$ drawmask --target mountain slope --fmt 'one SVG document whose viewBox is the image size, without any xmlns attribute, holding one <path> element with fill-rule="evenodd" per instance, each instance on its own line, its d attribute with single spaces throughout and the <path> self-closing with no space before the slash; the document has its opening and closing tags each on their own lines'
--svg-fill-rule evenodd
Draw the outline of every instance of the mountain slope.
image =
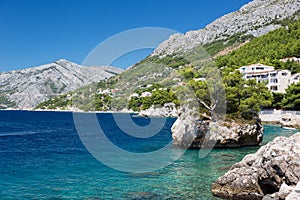
<svg viewBox="0 0 300 200">
<path fill-rule="evenodd" d="M 294 57 L 300 57 L 300 19 L 286 27 L 278 29 L 260 37 L 252 39 L 252 41 L 224 56 L 219 56 L 216 60 L 216 64 L 219 68 L 224 67 L 229 67 L 234 69 L 239 67 L 256 63 L 260 63 L 273 66 L 277 68 L 290 70 L 294 73 L 300 73 L 300 67 L 299 63 L 290 61 L 291 62 L 280 62 L 281 58 Z"/>
<path fill-rule="evenodd" d="M 271 29 L 266 30 L 265 38 L 261 39 L 253 39 L 253 35 L 247 35 L 245 36 L 241 33 L 232 32 L 233 36 L 226 36 L 228 40 L 216 38 L 211 40 L 203 46 L 206 51 L 200 48 L 192 41 L 185 43 L 185 40 L 172 41 L 175 43 L 169 44 L 171 48 L 166 47 L 167 52 L 163 49 L 161 54 L 157 55 L 157 51 L 165 44 L 167 45 L 168 41 L 162 43 L 154 53 L 121 74 L 106 81 L 102 81 L 97 84 L 91 85 L 72 92 L 67 95 L 54 98 L 39 105 L 38 108 L 45 109 L 74 109 L 78 108 L 82 110 L 121 110 L 127 106 L 127 108 L 146 108 L 158 102 L 165 102 L 168 96 L 141 97 L 142 93 L 153 88 L 147 85 L 159 84 L 160 88 L 155 88 L 150 92 L 168 90 L 173 87 L 189 84 L 190 81 L 203 79 L 209 71 L 211 67 L 217 66 L 225 72 L 229 73 L 233 71 L 236 66 L 231 66 L 231 63 L 225 62 L 227 57 L 219 56 L 224 54 L 218 53 L 228 47 L 226 55 L 233 51 L 232 55 L 240 48 L 254 47 L 252 41 L 257 45 L 257 41 L 263 40 L 269 44 L 263 43 L 267 49 L 263 50 L 268 54 L 262 54 L 265 58 L 259 57 L 259 60 L 277 62 L 282 58 L 290 56 L 297 55 L 297 49 L 298 42 L 294 42 L 294 39 L 299 37 L 298 30 L 298 22 L 295 20 L 299 14 L 299 1 L 290 0 L 276 1 L 267 0 L 263 1 L 259 0 L 255 0 L 241 9 L 249 18 L 257 12 L 260 13 L 266 11 L 265 18 L 268 19 L 268 27 L 273 26 L 277 29 L 272 33 L 267 34 Z M 248 19 L 253 22 L 251 26 L 245 25 L 243 31 L 248 32 L 245 27 L 251 28 L 253 24 L 259 24 L 261 18 Z M 290 34 L 287 34 L 284 41 L 277 37 L 282 32 L 288 32 L 293 29 Z M 270 20 L 277 11 L 283 14 L 275 21 Z M 216 21 L 219 23 L 229 20 L 230 16 L 225 16 Z M 236 24 L 232 25 L 231 30 L 240 30 L 242 25 Z M 258 62 L 252 57 L 245 55 L 244 57 L 249 58 L 246 63 Z M 292 29 L 283 28 L 279 29 L 282 26 L 294 24 Z M 208 54 L 215 55 L 216 63 L 213 63 Z M 170 50 L 175 46 L 181 48 L 176 52 Z M 198 31 L 202 34 L 206 34 L 207 29 Z M 251 52 L 262 50 L 264 48 L 260 47 L 256 49 Z M 279 52 L 286 49 L 293 49 L 293 51 Z M 283 45 L 278 48 L 278 42 Z M 285 68 L 289 68 L 289 66 L 279 66 Z M 269 57 L 276 54 L 276 57 Z M 130 101 L 135 97 L 135 101 Z M 295 45 L 286 45 L 286 43 Z M 186 52 L 189 47 L 190 51 Z M 247 13 L 244 9 L 248 9 Z M 269 18 L 268 14 L 272 15 Z M 186 37 L 184 35 L 179 37 Z"/>
<path fill-rule="evenodd" d="M 66 93 L 100 80 L 114 76 L 122 72 L 123 70 L 107 66 L 103 67 L 85 67 L 63 59 L 55 62 L 37 67 L 30 68 L 22 70 L 0 73 L 0 108 L 6 108 L 31 109 L 35 107 L 39 103 L 46 100 L 55 95 Z"/>
<path fill-rule="evenodd" d="M 185 52 L 194 48 L 202 44 L 202 45 L 214 42 L 218 40 L 225 40 L 236 34 L 249 35 L 256 37 L 263 35 L 273 30 L 280 28 L 282 26 L 279 22 L 287 18 L 299 16 L 300 4 L 300 0 L 254 0 L 241 8 L 240 10 L 226 15 L 218 19 L 204 28 L 196 31 L 190 31 L 184 34 L 175 34 L 158 46 L 155 50 L 152 55 L 170 55 L 179 52 Z"/>
</svg>

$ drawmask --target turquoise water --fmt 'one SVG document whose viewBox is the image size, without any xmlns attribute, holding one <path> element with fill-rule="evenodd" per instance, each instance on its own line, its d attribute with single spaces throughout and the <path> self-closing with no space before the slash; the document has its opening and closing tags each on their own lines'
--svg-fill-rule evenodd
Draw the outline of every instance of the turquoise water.
<svg viewBox="0 0 300 200">
<path fill-rule="evenodd" d="M 246 154 L 255 152 L 259 147 L 250 147 L 238 149 L 214 149 L 205 159 L 199 159 L 197 150 L 188 150 L 180 159 L 163 169 L 149 173 L 139 174 L 120 172 L 105 166 L 91 156 L 82 144 L 75 129 L 71 113 L 45 112 L 5 111 L 0 111 L 0 199 L 7 199 L 136 199 L 218 199 L 211 195 L 210 190 L 211 183 L 226 172 L 233 164 L 241 160 Z M 143 152 L 158 149 L 171 141 L 170 128 L 175 120 L 168 118 L 165 126 L 159 134 L 148 141 L 144 139 L 137 140 L 124 135 L 113 122 L 112 114 L 98 114 L 99 121 L 106 119 L 102 127 L 107 130 L 109 138 L 116 144 L 126 150 Z M 280 135 L 288 136 L 296 132 L 282 129 L 277 126 L 265 125 L 265 143 Z M 136 122 L 141 125 L 149 124 L 149 119 L 137 118 Z"/>
</svg>

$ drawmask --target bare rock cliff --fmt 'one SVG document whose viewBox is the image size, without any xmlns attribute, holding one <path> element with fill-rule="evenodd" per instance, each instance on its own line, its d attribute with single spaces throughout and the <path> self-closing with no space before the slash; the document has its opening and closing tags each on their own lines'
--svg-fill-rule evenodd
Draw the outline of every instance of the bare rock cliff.
<svg viewBox="0 0 300 200">
<path fill-rule="evenodd" d="M 295 14 L 299 12 L 300 8 L 300 0 L 255 0 L 245 5 L 237 11 L 223 16 L 202 29 L 188 32 L 184 34 L 174 34 L 167 40 L 160 44 L 153 53 L 152 55 L 167 55 L 179 52 L 185 52 L 198 46 L 218 40 L 225 40 L 234 35 L 240 33 L 246 35 L 252 35 L 256 37 L 263 35 L 273 30 L 282 27 L 275 22 L 280 21 L 287 18 L 294 17 Z"/>
</svg>

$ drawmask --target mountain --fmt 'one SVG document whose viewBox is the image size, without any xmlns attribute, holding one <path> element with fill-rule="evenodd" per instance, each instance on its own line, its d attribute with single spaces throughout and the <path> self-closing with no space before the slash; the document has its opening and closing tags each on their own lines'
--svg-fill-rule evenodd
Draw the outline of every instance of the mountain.
<svg viewBox="0 0 300 200">
<path fill-rule="evenodd" d="M 55 62 L 37 67 L 29 68 L 21 70 L 0 73 L 0 108 L 4 109 L 5 108 L 30 109 L 34 108 L 37 104 L 59 94 L 63 94 L 69 92 L 97 81 L 112 77 L 122 72 L 123 70 L 107 66 L 97 67 L 96 66 L 90 67 L 85 67 L 69 61 L 62 59 Z"/>
<path fill-rule="evenodd" d="M 240 8 L 238 11 L 225 15 L 207 26 L 203 29 L 188 32 L 184 34 L 177 34 L 171 35 L 169 39 L 160 44 L 155 50 L 152 55 L 169 55 L 190 50 L 200 45 L 208 44 L 220 40 L 227 40 L 231 37 L 237 34 L 240 35 L 258 37 L 278 28 L 282 27 L 284 20 L 288 18 L 296 18 L 299 16 L 300 4 L 300 0 L 255 0 Z"/>
</svg>

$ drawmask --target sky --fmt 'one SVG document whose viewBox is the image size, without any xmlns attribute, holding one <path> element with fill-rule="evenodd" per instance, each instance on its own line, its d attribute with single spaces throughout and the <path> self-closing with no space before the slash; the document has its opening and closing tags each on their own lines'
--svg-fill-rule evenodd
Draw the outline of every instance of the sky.
<svg viewBox="0 0 300 200">
<path fill-rule="evenodd" d="M 223 15 L 237 10 L 243 5 L 252 0 L 158 0 L 151 0 L 147 1 L 137 0 L 26 0 L 0 0 L 0 72 L 21 69 L 40 65 L 52 62 L 63 58 L 81 64 L 89 53 L 100 43 L 116 34 L 132 29 L 146 27 L 158 27 L 170 29 L 183 33 L 192 30 L 197 30 L 204 27 Z M 122 57 L 113 63 L 115 67 L 125 68 L 143 58 L 154 50 L 152 49 L 146 49 L 146 50 L 130 53 Z"/>
</svg>

